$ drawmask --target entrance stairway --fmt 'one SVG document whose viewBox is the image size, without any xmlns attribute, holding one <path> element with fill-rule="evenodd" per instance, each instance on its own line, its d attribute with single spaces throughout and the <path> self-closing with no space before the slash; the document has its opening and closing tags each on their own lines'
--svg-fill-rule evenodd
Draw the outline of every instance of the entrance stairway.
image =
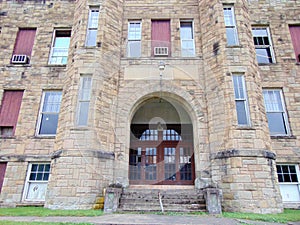
<svg viewBox="0 0 300 225">
<path fill-rule="evenodd" d="M 206 207 L 204 197 L 202 191 L 191 189 L 140 189 L 130 188 L 128 189 L 124 189 L 120 199 L 118 211 L 125 212 L 131 211 L 138 212 L 156 212 L 161 211 L 159 196 L 160 194 L 162 204 L 165 212 L 197 212 L 201 211 L 206 212 Z"/>
</svg>

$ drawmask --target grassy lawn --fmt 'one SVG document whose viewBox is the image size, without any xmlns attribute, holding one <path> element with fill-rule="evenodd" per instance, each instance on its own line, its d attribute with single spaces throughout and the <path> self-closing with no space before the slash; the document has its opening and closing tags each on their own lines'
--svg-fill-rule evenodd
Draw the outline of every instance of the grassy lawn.
<svg viewBox="0 0 300 225">
<path fill-rule="evenodd" d="M 17 208 L 0 208 L 0 216 L 36 216 L 40 217 L 55 216 L 75 216 L 79 217 L 86 216 L 88 217 L 93 216 L 99 216 L 103 215 L 103 211 L 99 210 L 52 210 L 40 207 L 19 207 Z M 300 210 L 285 209 L 283 213 L 279 214 L 265 214 L 243 213 L 239 213 L 223 212 L 222 217 L 251 220 L 270 222 L 282 223 L 286 223 L 291 222 L 300 221 Z M 14 224 L 21 225 L 39 225 L 37 224 L 46 225 L 91 225 L 88 223 L 57 223 L 25 222 L 19 222 L 1 221 L 1 225 L 10 225 Z M 180 215 L 184 216 L 189 215 L 186 213 L 166 213 L 163 215 Z M 189 214 L 195 215 L 202 216 L 208 214 L 201 212 Z M 160 212 L 156 214 L 161 214 Z"/>
<path fill-rule="evenodd" d="M 23 222 L 7 221 L 1 221 L 1 225 L 93 225 L 89 223 L 56 223 L 48 222 L 50 223 L 46 222 Z"/>
<path fill-rule="evenodd" d="M 36 216 L 40 217 L 55 216 L 75 216 L 79 217 L 88 216 L 99 216 L 103 215 L 103 211 L 101 210 L 53 210 L 41 207 L 18 207 L 16 208 L 0 208 L 0 216 Z"/>
<path fill-rule="evenodd" d="M 283 213 L 277 214 L 264 214 L 244 213 L 235 213 L 225 212 L 223 213 L 223 217 L 241 219 L 251 220 L 255 220 L 267 222 L 283 223 L 300 221 L 300 210 L 297 210 L 285 209 Z"/>
</svg>

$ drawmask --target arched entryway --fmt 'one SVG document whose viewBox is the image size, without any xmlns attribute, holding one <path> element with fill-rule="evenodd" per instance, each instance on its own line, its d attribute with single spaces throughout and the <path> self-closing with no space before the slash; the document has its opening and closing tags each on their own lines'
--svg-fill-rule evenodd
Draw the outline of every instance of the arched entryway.
<svg viewBox="0 0 300 225">
<path fill-rule="evenodd" d="M 131 122 L 130 150 L 129 153 L 129 183 L 135 185 L 147 184 L 160 185 L 193 185 L 195 177 L 193 138 L 193 128 L 191 120 L 186 111 L 179 102 L 169 99 L 157 97 L 153 97 L 145 101 L 139 106 L 134 115 Z"/>
</svg>

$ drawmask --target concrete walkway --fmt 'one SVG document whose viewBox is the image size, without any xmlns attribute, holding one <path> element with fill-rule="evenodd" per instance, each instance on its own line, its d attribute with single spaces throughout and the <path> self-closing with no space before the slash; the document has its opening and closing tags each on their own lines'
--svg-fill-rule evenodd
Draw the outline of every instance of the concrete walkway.
<svg viewBox="0 0 300 225">
<path fill-rule="evenodd" d="M 184 224 L 207 225 L 283 225 L 276 223 L 271 223 L 245 220 L 224 218 L 221 217 L 204 215 L 198 216 L 172 216 L 145 214 L 104 214 L 106 215 L 95 217 L 0 217 L 0 225 L 2 220 L 12 221 L 35 222 L 58 222 L 89 223 L 97 225 L 100 224 L 109 224 L 140 225 L 155 225 L 162 224 L 160 225 L 169 224 L 175 225 L 178 224 Z M 300 225 L 300 221 L 299 223 L 288 223 L 291 225 Z"/>
</svg>

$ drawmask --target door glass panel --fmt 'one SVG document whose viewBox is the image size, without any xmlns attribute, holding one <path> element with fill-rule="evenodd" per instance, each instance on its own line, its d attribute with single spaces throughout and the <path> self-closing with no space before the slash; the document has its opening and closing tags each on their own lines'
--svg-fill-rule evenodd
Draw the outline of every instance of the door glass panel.
<svg viewBox="0 0 300 225">
<path fill-rule="evenodd" d="M 192 152 L 190 147 L 181 147 L 180 150 L 180 180 L 192 180 L 192 166 L 191 162 Z"/>
<path fill-rule="evenodd" d="M 130 173 L 130 179 L 133 180 L 140 180 L 141 178 L 141 171 L 142 153 L 140 146 L 139 148 L 135 149 L 130 149 L 129 167 Z"/>
<path fill-rule="evenodd" d="M 172 147 L 168 147 L 164 148 L 164 153 L 165 175 L 165 180 L 170 180 L 175 181 L 176 179 L 176 148 Z"/>
<path fill-rule="evenodd" d="M 156 180 L 157 178 L 156 163 L 157 157 L 157 153 L 156 148 L 146 148 L 145 161 L 145 179 L 148 180 Z"/>
</svg>

